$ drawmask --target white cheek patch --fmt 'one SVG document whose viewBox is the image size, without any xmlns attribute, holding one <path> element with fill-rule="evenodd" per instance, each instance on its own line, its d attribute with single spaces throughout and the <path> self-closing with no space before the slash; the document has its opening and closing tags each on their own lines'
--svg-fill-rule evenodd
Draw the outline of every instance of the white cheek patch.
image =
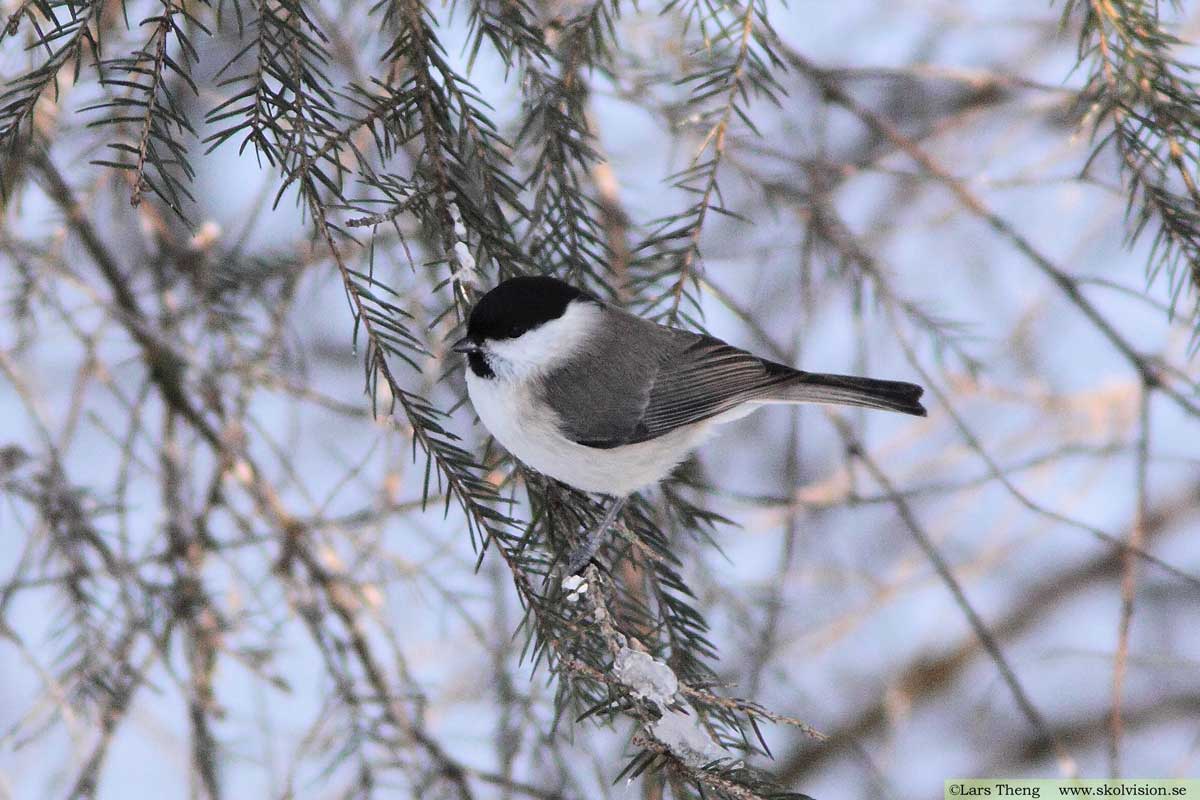
<svg viewBox="0 0 1200 800">
<path fill-rule="evenodd" d="M 602 308 L 594 303 L 575 301 L 570 303 L 562 316 L 541 325 L 514 339 L 490 340 L 486 345 L 489 365 L 501 378 L 518 379 L 549 371 L 559 366 L 578 350 L 601 322 Z"/>
</svg>

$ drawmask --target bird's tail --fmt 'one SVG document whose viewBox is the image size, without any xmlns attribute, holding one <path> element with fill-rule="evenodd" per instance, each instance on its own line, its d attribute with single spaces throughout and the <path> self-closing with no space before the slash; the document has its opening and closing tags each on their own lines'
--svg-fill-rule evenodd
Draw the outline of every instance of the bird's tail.
<svg viewBox="0 0 1200 800">
<path fill-rule="evenodd" d="M 850 405 L 889 410 L 917 416 L 925 416 L 927 412 L 918 400 L 924 391 L 921 386 L 904 382 L 831 374 L 798 372 L 794 380 L 781 385 L 765 399 L 769 402 L 806 402 Z"/>
</svg>

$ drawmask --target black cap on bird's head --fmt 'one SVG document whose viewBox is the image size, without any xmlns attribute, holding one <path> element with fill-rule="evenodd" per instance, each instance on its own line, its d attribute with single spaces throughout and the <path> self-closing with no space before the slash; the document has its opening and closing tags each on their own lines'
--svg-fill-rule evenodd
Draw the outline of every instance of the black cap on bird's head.
<svg viewBox="0 0 1200 800">
<path fill-rule="evenodd" d="M 571 301 L 579 299 L 598 302 L 594 296 L 555 278 L 544 276 L 522 276 L 505 280 L 484 295 L 475 305 L 468 320 L 467 335 L 453 345 L 454 351 L 469 354 L 479 352 L 484 341 L 517 338 L 526 332 L 563 315 Z"/>
</svg>

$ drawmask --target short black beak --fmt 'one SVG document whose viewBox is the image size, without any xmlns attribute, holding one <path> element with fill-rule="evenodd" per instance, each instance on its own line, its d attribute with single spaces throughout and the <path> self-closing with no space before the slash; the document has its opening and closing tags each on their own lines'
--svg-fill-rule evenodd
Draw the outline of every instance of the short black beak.
<svg viewBox="0 0 1200 800">
<path fill-rule="evenodd" d="M 480 351 L 480 346 L 467 335 L 454 343 L 450 348 L 455 352 L 464 354 L 468 354 Z"/>
</svg>

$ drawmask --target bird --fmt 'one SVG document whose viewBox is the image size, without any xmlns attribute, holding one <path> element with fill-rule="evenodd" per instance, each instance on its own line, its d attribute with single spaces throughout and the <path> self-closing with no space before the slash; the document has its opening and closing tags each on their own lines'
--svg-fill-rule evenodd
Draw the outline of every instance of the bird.
<svg viewBox="0 0 1200 800">
<path fill-rule="evenodd" d="M 477 417 L 500 444 L 528 467 L 574 488 L 613 498 L 603 518 L 567 556 L 566 574 L 576 574 L 590 562 L 632 493 L 662 481 L 722 424 L 738 419 L 765 405 L 809 403 L 843 404 L 924 416 L 921 386 L 907 382 L 803 371 L 755 355 L 712 336 L 655 323 L 555 277 L 538 275 L 506 278 L 479 299 L 468 314 L 466 335 L 452 344 L 452 351 L 466 356 L 466 387 Z"/>
</svg>

